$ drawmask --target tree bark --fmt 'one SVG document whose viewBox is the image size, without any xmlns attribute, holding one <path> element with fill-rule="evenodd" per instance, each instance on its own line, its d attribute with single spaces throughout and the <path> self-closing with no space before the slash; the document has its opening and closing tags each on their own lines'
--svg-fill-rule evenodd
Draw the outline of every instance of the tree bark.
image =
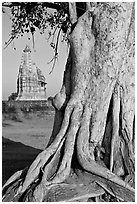
<svg viewBox="0 0 137 204">
<path fill-rule="evenodd" d="M 27 171 L 18 173 L 5 184 L 3 188 L 4 194 L 3 201 L 74 201 L 86 199 L 93 197 L 101 196 L 106 192 L 118 201 L 134 201 L 134 145 L 134 86 L 134 42 L 135 38 L 134 33 L 134 3 L 116 3 L 102 3 L 94 5 L 94 9 L 87 6 L 87 11 L 80 17 L 76 20 L 76 15 L 72 15 L 72 23 L 77 23 L 69 37 L 70 45 L 70 50 L 64 74 L 64 81 L 60 93 L 57 94 L 52 101 L 56 111 L 54 126 L 51 138 L 47 147 L 43 152 L 39 154 Z M 74 14 L 76 14 L 75 3 L 73 7 Z M 52 194 L 57 194 L 54 198 Z"/>
</svg>

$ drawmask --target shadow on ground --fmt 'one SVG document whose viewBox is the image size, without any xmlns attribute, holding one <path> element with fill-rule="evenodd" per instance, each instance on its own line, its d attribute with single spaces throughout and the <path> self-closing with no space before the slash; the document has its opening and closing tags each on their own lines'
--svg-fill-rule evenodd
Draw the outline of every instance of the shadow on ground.
<svg viewBox="0 0 137 204">
<path fill-rule="evenodd" d="M 22 169 L 30 165 L 35 158 L 41 151 L 42 150 L 36 149 L 34 148 L 23 144 L 19 142 L 15 142 L 6 138 L 2 137 L 2 186 L 10 176 L 17 171 Z"/>
</svg>

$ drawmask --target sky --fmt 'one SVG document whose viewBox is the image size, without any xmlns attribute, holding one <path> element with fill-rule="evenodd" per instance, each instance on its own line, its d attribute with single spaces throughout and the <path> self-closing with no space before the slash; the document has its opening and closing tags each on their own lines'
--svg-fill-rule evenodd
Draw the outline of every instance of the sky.
<svg viewBox="0 0 137 204">
<path fill-rule="evenodd" d="M 60 89 L 62 84 L 63 74 L 65 68 L 66 60 L 68 55 L 68 51 L 66 43 L 59 43 L 59 47 L 58 54 L 59 52 L 58 60 L 54 69 L 52 73 L 50 75 L 49 72 L 50 72 L 52 67 L 52 63 L 48 64 L 49 61 L 53 58 L 54 54 L 53 50 L 50 46 L 46 39 L 46 35 L 41 35 L 37 29 L 37 31 L 35 35 L 35 47 L 33 50 L 32 39 L 28 40 L 28 37 L 32 38 L 27 33 L 25 36 L 15 40 L 5 49 L 4 48 L 4 44 L 9 38 L 9 36 L 11 28 L 11 21 L 8 15 L 4 14 L 2 14 L 2 98 L 3 100 L 7 100 L 9 95 L 12 93 L 17 91 L 17 80 L 18 72 L 21 61 L 23 49 L 28 45 L 29 45 L 32 51 L 33 60 L 36 64 L 42 71 L 42 72 L 46 79 L 47 85 L 47 97 L 52 96 L 59 92 Z M 16 49 L 13 48 L 15 47 Z"/>
</svg>

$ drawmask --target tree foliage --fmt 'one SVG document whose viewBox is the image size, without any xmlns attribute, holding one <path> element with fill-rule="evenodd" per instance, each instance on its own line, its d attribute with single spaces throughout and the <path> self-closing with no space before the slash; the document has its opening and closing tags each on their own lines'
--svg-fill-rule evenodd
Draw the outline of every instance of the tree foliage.
<svg viewBox="0 0 137 204">
<path fill-rule="evenodd" d="M 32 37 L 33 46 L 34 48 L 35 40 L 35 34 L 36 30 L 39 30 L 40 34 L 44 34 L 47 30 L 48 32 L 47 40 L 51 39 L 50 40 L 50 46 L 53 48 L 54 52 L 54 58 L 48 63 L 53 62 L 51 73 L 55 65 L 58 55 L 58 51 L 59 39 L 61 36 L 61 41 L 67 41 L 68 44 L 68 33 L 69 31 L 70 33 L 72 24 L 69 18 L 68 5 L 68 3 L 59 3 L 37 2 L 13 2 L 11 3 L 3 3 L 3 13 L 6 13 L 6 7 L 10 8 L 12 19 L 11 17 L 12 24 L 12 28 L 11 30 L 10 37 L 5 44 L 5 48 L 15 39 L 21 37 L 19 36 L 24 36 L 25 33 L 30 33 Z"/>
<path fill-rule="evenodd" d="M 6 7 L 10 8 L 12 17 L 12 29 L 11 31 L 9 40 L 5 43 L 7 47 L 14 39 L 24 35 L 24 33 L 32 33 L 32 37 L 36 31 L 37 27 L 42 35 L 45 31 L 45 30 L 50 28 L 50 30 L 48 33 L 48 38 L 52 37 L 51 47 L 56 48 L 54 39 L 56 31 L 58 33 L 60 28 L 61 29 L 63 34 L 63 39 L 67 40 L 68 39 L 66 34 L 71 32 L 72 27 L 72 23 L 70 19 L 68 2 L 57 2 L 53 3 L 45 2 L 15 2 L 9 3 L 11 2 L 7 3 L 2 3 L 3 9 L 3 13 L 6 13 Z M 76 7 L 77 9 L 77 14 L 79 18 L 86 10 L 86 3 L 77 3 Z"/>
<path fill-rule="evenodd" d="M 66 3 L 53 3 L 55 4 L 50 3 L 26 2 L 15 2 L 11 3 L 3 3 L 3 13 L 7 12 L 6 11 L 5 7 L 9 7 L 11 8 L 12 22 L 12 29 L 10 34 L 10 38 L 6 43 L 7 46 L 16 38 L 20 37 L 18 36 L 23 36 L 24 33 L 31 33 L 33 37 L 36 30 L 37 27 L 42 35 L 44 33 L 46 29 L 50 27 L 51 30 L 49 32 L 49 37 L 53 36 L 54 37 L 56 31 L 61 28 L 64 34 L 65 33 L 66 33 L 69 26 L 70 26 L 70 22 L 68 16 L 68 8 L 67 10 L 68 4 Z M 54 47 L 53 43 L 52 41 L 51 46 Z"/>
<path fill-rule="evenodd" d="M 10 93 L 12 94 L 8 97 L 8 101 L 15 101 L 18 95 L 17 93 Z"/>
</svg>

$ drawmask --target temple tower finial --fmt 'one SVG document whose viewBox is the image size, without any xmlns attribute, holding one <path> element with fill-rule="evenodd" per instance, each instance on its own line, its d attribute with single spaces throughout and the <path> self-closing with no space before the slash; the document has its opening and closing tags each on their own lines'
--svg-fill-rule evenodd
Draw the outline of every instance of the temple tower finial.
<svg viewBox="0 0 137 204">
<path fill-rule="evenodd" d="M 22 51 L 25 52 L 31 52 L 31 51 L 30 47 L 26 44 L 26 46 L 24 50 Z"/>
</svg>

